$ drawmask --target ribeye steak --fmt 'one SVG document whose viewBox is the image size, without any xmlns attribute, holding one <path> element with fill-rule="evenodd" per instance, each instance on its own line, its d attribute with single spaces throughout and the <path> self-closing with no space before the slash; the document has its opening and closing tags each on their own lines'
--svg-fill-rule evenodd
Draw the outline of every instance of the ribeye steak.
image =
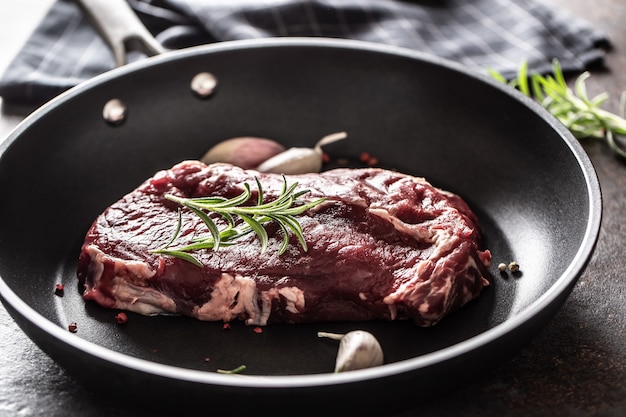
<svg viewBox="0 0 626 417">
<path fill-rule="evenodd" d="M 197 161 L 184 161 L 167 170 L 161 171 L 108 208 L 96 219 L 86 235 L 80 256 L 77 275 L 84 288 L 83 298 L 109 308 L 124 309 L 144 314 L 181 314 L 209 321 L 245 320 L 250 326 L 279 322 L 299 323 L 308 322 L 412 319 L 418 326 L 430 326 L 479 295 L 482 288 L 488 285 L 489 250 L 481 248 L 481 235 L 476 216 L 459 196 L 436 188 L 423 179 L 388 170 L 372 168 L 331 170 L 322 173 L 286 176 L 286 181 L 310 192 L 299 198 L 305 200 L 326 197 L 326 201 L 298 217 L 308 249 L 303 248 L 294 236 L 285 254 L 277 254 L 284 235 L 280 228 L 266 225 L 269 236 L 268 249 L 262 253 L 259 239 L 253 232 L 232 245 L 195 253 L 203 268 L 175 257 L 156 254 L 152 251 L 169 241 L 177 225 L 179 205 L 164 198 L 165 193 L 187 197 L 212 196 L 234 197 L 242 192 L 244 183 L 249 183 L 254 193 L 255 177 L 259 178 L 267 202 L 277 197 L 283 185 L 283 176 L 242 169 L 228 164 L 205 165 Z M 181 239 L 189 241 L 195 236 L 208 233 L 205 224 L 186 208 L 182 213 Z"/>
</svg>

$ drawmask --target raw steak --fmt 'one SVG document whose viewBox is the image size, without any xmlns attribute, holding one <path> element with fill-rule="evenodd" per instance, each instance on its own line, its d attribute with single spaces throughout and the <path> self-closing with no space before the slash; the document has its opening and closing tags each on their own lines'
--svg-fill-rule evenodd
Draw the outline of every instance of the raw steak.
<svg viewBox="0 0 626 417">
<path fill-rule="evenodd" d="M 277 197 L 283 185 L 283 176 L 266 174 L 225 164 L 206 165 L 196 161 L 184 161 L 169 170 L 160 172 L 104 211 L 95 221 L 86 236 L 79 261 L 78 278 L 85 286 L 83 297 L 109 308 L 124 309 L 144 314 L 183 314 L 202 320 L 228 322 L 239 318 L 252 326 L 277 322 L 299 323 L 321 321 L 387 320 L 412 319 L 418 326 L 431 326 L 447 314 L 475 298 L 486 285 L 491 253 L 480 248 L 480 234 L 476 217 L 460 197 L 433 187 L 423 179 L 383 169 L 338 169 L 321 173 L 286 177 L 288 184 L 299 182 L 298 188 L 311 190 L 299 199 L 308 201 L 325 195 L 327 201 L 298 216 L 309 251 L 304 250 L 293 235 L 287 252 L 277 255 L 283 236 L 281 230 L 270 223 L 266 226 L 270 239 L 267 251 L 261 255 L 261 243 L 255 234 L 247 235 L 235 245 L 194 253 L 204 266 L 200 267 L 182 259 L 151 253 L 171 239 L 177 224 L 179 205 L 164 198 L 164 194 L 192 197 L 217 195 L 231 198 L 243 192 L 243 183 L 248 183 L 256 195 L 255 176 L 259 178 L 268 202 Z M 192 212 L 183 210 L 182 240 L 208 233 L 204 224 Z"/>
</svg>

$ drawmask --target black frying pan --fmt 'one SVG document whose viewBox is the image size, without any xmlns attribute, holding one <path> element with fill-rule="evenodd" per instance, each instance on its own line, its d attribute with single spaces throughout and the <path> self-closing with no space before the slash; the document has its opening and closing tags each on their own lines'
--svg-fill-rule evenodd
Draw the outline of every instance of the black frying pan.
<svg viewBox="0 0 626 417">
<path fill-rule="evenodd" d="M 262 409 L 281 414 L 304 414 L 331 410 L 381 416 L 413 406 L 420 400 L 476 378 L 487 368 L 515 353 L 541 329 L 565 301 L 592 254 L 601 221 L 601 194 L 594 170 L 578 142 L 540 106 L 492 80 L 435 57 L 401 49 L 358 42 L 323 39 L 272 39 L 226 43 L 171 52 L 122 67 L 84 83 L 51 101 L 21 123 L 0 146 L 0 294 L 7 309 L 24 331 L 47 353 L 84 382 L 139 402 L 147 389 L 149 403 L 164 408 L 173 403 L 178 410 L 227 410 L 234 414 Z M 273 138 L 288 146 L 310 146 L 320 137 L 336 131 L 348 131 L 349 138 L 328 147 L 335 165 L 357 160 L 363 150 L 375 155 L 383 166 L 423 177 L 466 198 L 478 215 L 494 259 L 492 285 L 481 297 L 428 330 L 404 322 L 328 323 L 305 325 L 271 325 L 258 335 L 241 323 L 226 333 L 219 323 L 205 323 L 182 317 L 145 317 L 132 314 L 126 326 L 116 325 L 113 312 L 82 300 L 75 275 L 76 261 L 85 231 L 101 211 L 154 173 L 185 159 L 197 159 L 218 140 L 249 135 Z M 337 345 L 316 339 L 317 330 L 343 332 L 357 328 L 369 330 L 381 340 L 387 363 L 381 367 L 332 375 Z M 199 72 L 209 72 L 217 78 L 217 89 L 209 98 L 200 98 L 190 90 L 190 81 Z M 124 122 L 114 125 L 102 120 L 103 105 L 115 97 L 129 109 Z M 520 262 L 522 274 L 502 276 L 495 265 L 512 260 Z M 222 375 L 216 369 L 231 369 L 245 363 L 246 375 Z M 55 283 L 65 283 L 65 297 L 53 295 Z M 77 334 L 66 330 L 70 321 L 78 324 Z"/>
</svg>

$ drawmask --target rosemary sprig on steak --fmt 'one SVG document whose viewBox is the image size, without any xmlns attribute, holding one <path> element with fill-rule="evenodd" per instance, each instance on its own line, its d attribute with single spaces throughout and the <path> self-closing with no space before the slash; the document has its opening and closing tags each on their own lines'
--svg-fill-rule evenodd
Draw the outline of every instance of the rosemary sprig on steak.
<svg viewBox="0 0 626 417">
<path fill-rule="evenodd" d="M 229 199 L 217 196 L 190 198 L 184 198 L 169 194 L 165 195 L 166 198 L 188 208 L 202 220 L 210 232 L 210 236 L 194 238 L 192 243 L 180 247 L 170 248 L 179 236 L 182 224 L 182 215 L 179 209 L 178 224 L 173 236 L 167 244 L 152 252 L 182 258 L 202 268 L 202 263 L 194 256 L 190 252 L 206 249 L 218 250 L 220 246 L 232 245 L 239 238 L 252 232 L 256 234 L 261 242 L 261 253 L 265 252 L 269 239 L 264 223 L 275 222 L 283 232 L 283 241 L 279 249 L 279 256 L 287 250 L 291 235 L 296 236 L 303 249 L 307 251 L 307 245 L 302 233 L 302 228 L 296 217 L 323 202 L 326 198 L 320 198 L 307 203 L 297 204 L 298 198 L 310 191 L 308 190 L 295 191 L 299 183 L 295 182 L 289 186 L 286 179 L 283 175 L 283 187 L 278 198 L 270 202 L 265 202 L 262 185 L 259 180 L 255 177 L 258 193 L 256 204 L 250 206 L 249 201 L 252 195 L 250 184 L 244 183 L 244 191 L 239 195 Z M 217 223 L 211 218 L 210 213 L 215 213 L 225 220 L 226 226 L 220 229 Z M 237 217 L 243 221 L 236 222 Z"/>
</svg>

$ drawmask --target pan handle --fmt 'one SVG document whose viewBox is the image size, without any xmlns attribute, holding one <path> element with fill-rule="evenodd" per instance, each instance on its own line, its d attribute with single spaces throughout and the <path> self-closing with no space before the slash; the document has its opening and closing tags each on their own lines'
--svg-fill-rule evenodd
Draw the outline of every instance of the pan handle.
<svg viewBox="0 0 626 417">
<path fill-rule="evenodd" d="M 127 52 L 131 50 L 140 51 L 152 56 L 166 52 L 165 48 L 156 40 L 139 19 L 126 0 L 77 0 L 84 13 L 112 49 L 117 67 L 127 64 Z"/>
</svg>

